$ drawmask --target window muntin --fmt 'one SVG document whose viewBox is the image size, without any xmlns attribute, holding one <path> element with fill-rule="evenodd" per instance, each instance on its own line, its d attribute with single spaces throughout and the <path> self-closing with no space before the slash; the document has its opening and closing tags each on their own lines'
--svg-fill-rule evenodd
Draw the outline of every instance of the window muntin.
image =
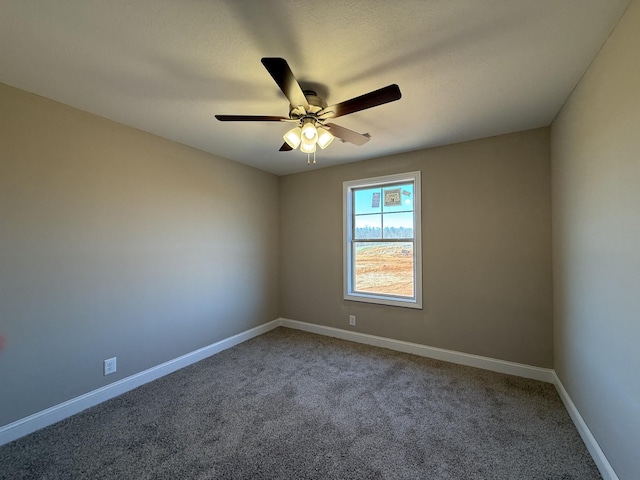
<svg viewBox="0 0 640 480">
<path fill-rule="evenodd" d="M 420 171 L 354 181 L 344 182 L 345 259 L 345 299 L 417 308 L 421 308 L 420 209 Z"/>
</svg>

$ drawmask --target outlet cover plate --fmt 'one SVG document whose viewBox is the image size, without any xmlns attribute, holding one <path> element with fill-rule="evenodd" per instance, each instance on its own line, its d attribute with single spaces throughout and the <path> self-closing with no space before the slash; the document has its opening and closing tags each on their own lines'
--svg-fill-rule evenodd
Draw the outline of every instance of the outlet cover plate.
<svg viewBox="0 0 640 480">
<path fill-rule="evenodd" d="M 105 376 L 116 372 L 116 357 L 115 357 L 108 359 L 104 360 L 104 374 Z"/>
<path fill-rule="evenodd" d="M 356 316 L 354 315 L 349 315 L 349 325 L 355 326 L 356 324 Z"/>
</svg>

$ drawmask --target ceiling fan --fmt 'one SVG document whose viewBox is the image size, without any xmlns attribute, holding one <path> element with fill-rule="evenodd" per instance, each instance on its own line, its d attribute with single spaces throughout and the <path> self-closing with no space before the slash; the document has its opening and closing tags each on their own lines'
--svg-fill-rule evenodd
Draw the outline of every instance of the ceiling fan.
<svg viewBox="0 0 640 480">
<path fill-rule="evenodd" d="M 214 115 L 219 121 L 232 121 L 290 122 L 296 124 L 294 128 L 288 131 L 284 136 L 285 143 L 280 147 L 280 151 L 291 151 L 299 147 L 303 153 L 314 154 L 314 164 L 316 147 L 325 148 L 337 137 L 342 141 L 361 146 L 370 140 L 370 134 L 361 134 L 333 123 L 327 123 L 328 120 L 401 99 L 401 93 L 398 85 L 394 84 L 382 88 L 334 105 L 328 106 L 325 100 L 321 98 L 312 90 L 303 90 L 293 74 L 286 60 L 282 58 L 266 57 L 260 60 L 289 101 L 290 105 L 289 116 L 229 115 Z"/>
</svg>

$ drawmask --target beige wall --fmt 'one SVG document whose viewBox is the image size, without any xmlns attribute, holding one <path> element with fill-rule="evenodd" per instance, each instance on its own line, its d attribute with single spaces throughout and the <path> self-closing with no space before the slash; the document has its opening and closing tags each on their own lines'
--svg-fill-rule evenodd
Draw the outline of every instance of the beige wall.
<svg viewBox="0 0 640 480">
<path fill-rule="evenodd" d="M 426 150 L 280 177 L 281 267 L 280 313 L 285 318 L 348 329 L 348 314 L 357 315 L 355 331 L 543 367 L 552 367 L 552 334 L 549 129 L 530 131 Z M 342 181 L 416 170 L 422 171 L 423 293 L 424 310 L 383 306 L 343 300 L 342 229 Z"/>
<path fill-rule="evenodd" d="M 8 340 L 0 356 L 0 426 L 280 316 L 345 329 L 351 313 L 359 319 L 355 331 L 554 369 L 621 480 L 636 478 L 640 468 L 637 446 L 640 442 L 640 222 L 640 55 L 640 2 L 635 0 L 550 129 L 540 129 L 312 171 L 279 178 L 0 84 L 0 333 Z M 424 310 L 416 310 L 342 300 L 342 181 L 415 170 L 422 171 L 423 272 Z M 118 374 L 102 377 L 102 359 L 118 356 Z M 552 275 L 554 316 L 552 325 Z"/>
<path fill-rule="evenodd" d="M 272 175 L 231 162 L 0 84 L 0 332 L 6 336 L 6 346 L 0 354 L 0 426 L 278 317 L 278 179 Z M 117 355 L 119 372 L 106 378 L 102 374 L 102 360 Z"/>
<path fill-rule="evenodd" d="M 555 368 L 559 377 L 620 479 L 640 479 L 640 278 L 640 1 L 634 0 L 553 124 L 552 131 L 554 294 L 555 317 L 554 322 Z"/>
</svg>

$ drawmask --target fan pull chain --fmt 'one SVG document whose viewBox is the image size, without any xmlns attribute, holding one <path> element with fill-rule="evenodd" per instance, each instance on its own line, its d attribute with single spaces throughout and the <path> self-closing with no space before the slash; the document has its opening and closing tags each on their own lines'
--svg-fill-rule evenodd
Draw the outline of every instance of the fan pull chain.
<svg viewBox="0 0 640 480">
<path fill-rule="evenodd" d="M 307 157 L 308 157 L 307 161 L 307 165 L 309 165 L 311 164 L 310 159 L 310 153 L 307 153 Z M 316 165 L 315 152 L 313 152 L 313 165 Z"/>
</svg>

